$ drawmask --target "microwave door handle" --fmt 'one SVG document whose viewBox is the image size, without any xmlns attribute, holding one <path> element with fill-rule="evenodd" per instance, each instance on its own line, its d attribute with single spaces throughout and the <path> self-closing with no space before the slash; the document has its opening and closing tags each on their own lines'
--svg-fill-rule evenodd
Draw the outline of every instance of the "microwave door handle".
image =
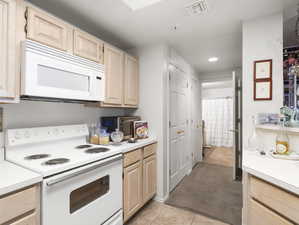
<svg viewBox="0 0 299 225">
<path fill-rule="evenodd" d="M 114 157 L 112 157 L 110 158 L 105 160 L 101 160 L 100 163 L 97 164 L 81 170 L 64 176 L 54 179 L 52 179 L 48 181 L 46 181 L 47 186 L 52 186 L 56 184 L 60 183 L 64 181 L 89 172 L 98 168 L 102 167 L 119 160 L 123 158 L 123 156 L 122 155 L 118 155 Z"/>
</svg>

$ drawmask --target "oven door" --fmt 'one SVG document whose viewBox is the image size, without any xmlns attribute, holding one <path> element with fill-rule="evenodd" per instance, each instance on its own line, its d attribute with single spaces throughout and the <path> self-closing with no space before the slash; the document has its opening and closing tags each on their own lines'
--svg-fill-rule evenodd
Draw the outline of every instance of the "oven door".
<svg viewBox="0 0 299 225">
<path fill-rule="evenodd" d="M 54 176 L 43 181 L 42 196 L 42 225 L 49 225 L 60 224 L 71 225 L 98 225 L 102 224 L 122 209 L 122 156 L 118 155 L 87 166 Z"/>
</svg>

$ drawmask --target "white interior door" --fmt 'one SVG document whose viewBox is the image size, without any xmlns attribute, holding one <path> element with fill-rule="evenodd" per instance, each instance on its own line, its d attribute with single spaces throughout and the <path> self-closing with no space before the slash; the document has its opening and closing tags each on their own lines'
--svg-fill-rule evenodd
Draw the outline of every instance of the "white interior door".
<svg viewBox="0 0 299 225">
<path fill-rule="evenodd" d="M 193 166 L 197 163 L 202 160 L 202 142 L 203 138 L 202 137 L 201 106 L 201 86 L 200 82 L 196 79 L 193 78 L 191 81 L 191 114 L 190 129 L 192 156 L 192 166 Z"/>
<path fill-rule="evenodd" d="M 177 68 L 173 68 L 170 72 L 170 136 L 170 191 L 174 189 L 178 183 L 182 180 L 186 173 L 190 151 L 188 147 L 187 139 L 188 133 L 188 96 L 188 81 L 185 74 Z"/>
</svg>

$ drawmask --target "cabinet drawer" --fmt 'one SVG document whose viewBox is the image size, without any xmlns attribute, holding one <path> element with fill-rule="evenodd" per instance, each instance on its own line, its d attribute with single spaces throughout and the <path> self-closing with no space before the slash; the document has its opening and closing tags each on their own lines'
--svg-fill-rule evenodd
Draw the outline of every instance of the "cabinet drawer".
<svg viewBox="0 0 299 225">
<path fill-rule="evenodd" d="M 35 213 L 33 214 L 32 214 L 21 219 L 10 224 L 11 225 L 37 225 L 37 217 Z"/>
<path fill-rule="evenodd" d="M 124 167 L 126 167 L 142 159 L 142 153 L 141 149 L 137 149 L 139 150 L 135 150 L 131 152 L 126 153 L 124 156 Z"/>
<path fill-rule="evenodd" d="M 288 221 L 272 211 L 268 209 L 254 200 L 250 198 L 249 203 L 249 224 L 247 225 L 294 225 L 294 224 Z"/>
<path fill-rule="evenodd" d="M 260 202 L 261 202 L 270 208 L 276 211 L 295 222 L 299 222 L 299 212 L 298 214 L 299 206 L 299 197 L 283 190 L 277 187 L 259 179 L 251 176 L 250 181 L 250 186 L 249 190 L 250 192 L 250 196 L 256 199 Z"/>
<path fill-rule="evenodd" d="M 154 144 L 149 145 L 145 147 L 144 148 L 144 158 L 146 158 L 156 153 L 156 149 L 157 145 L 156 143 Z"/>
<path fill-rule="evenodd" d="M 74 30 L 74 54 L 78 56 L 82 57 L 101 63 L 103 63 L 103 42 L 102 42 L 98 39 L 86 33 L 78 30 Z"/>
<path fill-rule="evenodd" d="M 0 224 L 1 224 L 26 213 L 30 211 L 35 209 L 37 204 L 36 199 L 37 195 L 36 191 L 36 187 L 32 187 L 30 188 L 13 194 L 0 198 Z"/>
<path fill-rule="evenodd" d="M 44 12 L 28 7 L 27 10 L 27 38 L 41 43 L 64 51 L 68 51 L 68 43 L 72 43 L 72 36 L 71 32 L 72 30 L 69 25 L 58 19 Z"/>
</svg>

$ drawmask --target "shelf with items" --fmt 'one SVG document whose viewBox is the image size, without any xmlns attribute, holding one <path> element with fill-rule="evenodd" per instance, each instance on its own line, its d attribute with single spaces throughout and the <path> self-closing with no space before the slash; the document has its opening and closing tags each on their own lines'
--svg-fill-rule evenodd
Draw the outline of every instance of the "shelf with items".
<svg viewBox="0 0 299 225">
<path fill-rule="evenodd" d="M 254 127 L 257 129 L 269 130 L 275 132 L 279 131 L 281 129 L 280 125 L 270 124 L 258 124 Z M 299 127 L 285 127 L 285 130 L 290 133 L 298 133 L 299 135 Z"/>
</svg>

